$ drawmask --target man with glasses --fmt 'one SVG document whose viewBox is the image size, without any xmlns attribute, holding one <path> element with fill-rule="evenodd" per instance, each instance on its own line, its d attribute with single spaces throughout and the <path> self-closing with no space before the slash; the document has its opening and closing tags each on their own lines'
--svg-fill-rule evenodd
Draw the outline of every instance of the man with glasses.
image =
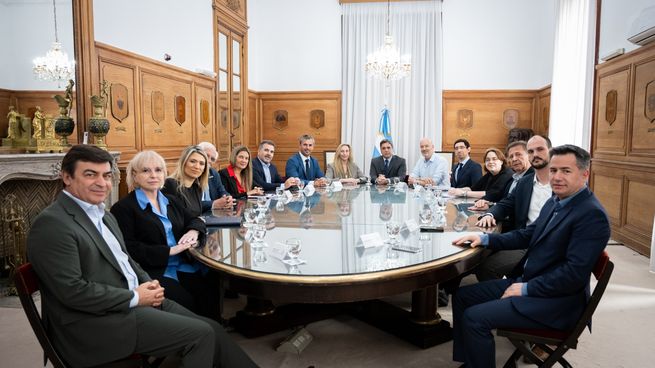
<svg viewBox="0 0 655 368">
<path fill-rule="evenodd" d="M 225 189 L 218 173 L 211 165 L 217 161 L 218 157 L 218 153 L 216 148 L 211 142 L 200 142 L 197 146 L 205 152 L 210 163 L 208 183 L 208 188 L 203 189 L 202 204 L 202 212 L 208 211 L 214 208 L 221 208 L 219 209 L 231 208 L 235 203 L 233 198 Z"/>
</svg>

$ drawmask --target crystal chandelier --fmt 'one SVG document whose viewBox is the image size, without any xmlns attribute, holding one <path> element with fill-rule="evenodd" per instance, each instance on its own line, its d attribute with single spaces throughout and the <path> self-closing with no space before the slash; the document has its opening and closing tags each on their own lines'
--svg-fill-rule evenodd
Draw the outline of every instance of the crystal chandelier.
<svg viewBox="0 0 655 368">
<path fill-rule="evenodd" d="M 57 21 L 55 0 L 53 0 L 53 9 L 55 32 L 55 40 L 52 44 L 51 49 L 47 52 L 45 56 L 35 58 L 33 61 L 34 64 L 33 71 L 36 77 L 41 80 L 58 82 L 60 88 L 61 86 L 61 81 L 65 81 L 69 79 L 74 72 L 74 60 L 69 60 L 66 52 L 62 51 L 62 46 L 58 39 Z"/>
<path fill-rule="evenodd" d="M 411 55 L 400 55 L 399 50 L 394 46 L 393 38 L 390 34 L 389 26 L 390 18 L 390 1 L 388 0 L 387 11 L 385 41 L 382 47 L 367 56 L 367 61 L 364 67 L 365 71 L 375 78 L 384 81 L 398 80 L 408 75 L 411 71 Z"/>
</svg>

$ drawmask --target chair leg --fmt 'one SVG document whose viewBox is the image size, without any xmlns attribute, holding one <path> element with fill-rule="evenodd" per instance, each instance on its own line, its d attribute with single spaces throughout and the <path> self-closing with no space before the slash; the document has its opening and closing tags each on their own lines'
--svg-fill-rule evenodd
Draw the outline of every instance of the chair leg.
<svg viewBox="0 0 655 368">
<path fill-rule="evenodd" d="M 531 346 L 524 341 L 512 339 L 509 339 L 512 344 L 516 347 L 520 354 L 526 357 L 532 364 L 537 364 L 535 365 L 540 366 L 545 362 L 534 354 L 531 349 Z"/>
<path fill-rule="evenodd" d="M 562 357 L 569 349 L 563 345 L 559 345 L 555 350 L 546 345 L 543 345 L 542 349 L 549 353 L 549 357 L 544 361 L 540 368 L 549 368 L 553 366 L 557 361 L 565 368 L 572 368 L 570 364 Z"/>
<path fill-rule="evenodd" d="M 511 356 L 508 359 L 504 365 L 503 368 L 516 368 L 516 363 L 517 359 L 521 357 L 522 354 L 521 353 L 519 349 L 515 349 L 515 350 Z"/>
</svg>

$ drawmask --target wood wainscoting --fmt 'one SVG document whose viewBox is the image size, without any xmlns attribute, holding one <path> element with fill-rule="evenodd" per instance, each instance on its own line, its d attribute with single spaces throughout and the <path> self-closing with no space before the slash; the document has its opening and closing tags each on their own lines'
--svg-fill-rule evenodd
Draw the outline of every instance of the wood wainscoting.
<svg viewBox="0 0 655 368">
<path fill-rule="evenodd" d="M 304 134 L 309 134 L 315 137 L 315 148 L 312 155 L 325 167 L 324 152 L 334 150 L 341 142 L 341 91 L 312 91 L 258 92 L 250 91 L 248 103 L 251 128 L 256 121 L 257 131 L 256 140 L 248 139 L 249 147 L 254 148 L 253 155 L 255 155 L 258 142 L 264 139 L 273 140 L 277 146 L 273 162 L 283 176 L 287 159 L 298 151 L 298 138 Z"/>
<path fill-rule="evenodd" d="M 592 141 L 592 171 L 590 185 L 608 212 L 612 226 L 612 237 L 644 255 L 649 255 L 655 209 L 655 127 L 655 43 L 633 51 L 603 64 L 597 65 L 595 107 Z"/>
<path fill-rule="evenodd" d="M 539 134 L 548 134 L 548 120 L 550 104 L 550 86 L 537 90 L 443 90 L 443 117 L 442 146 L 445 151 L 452 150 L 453 142 L 459 138 L 466 138 L 471 143 L 471 157 L 478 162 L 482 162 L 484 151 L 491 146 L 504 150 L 507 144 L 508 133 L 511 128 L 529 128 Z"/>
</svg>

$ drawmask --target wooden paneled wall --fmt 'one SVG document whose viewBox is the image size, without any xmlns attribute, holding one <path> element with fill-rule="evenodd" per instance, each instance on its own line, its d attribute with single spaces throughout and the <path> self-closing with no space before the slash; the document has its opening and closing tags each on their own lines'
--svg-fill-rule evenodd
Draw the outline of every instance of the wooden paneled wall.
<svg viewBox="0 0 655 368">
<path fill-rule="evenodd" d="M 256 122 L 257 129 L 256 140 L 252 140 L 252 133 L 248 143 L 249 147 L 254 148 L 256 155 L 256 147 L 258 142 L 263 139 L 273 140 L 276 144 L 276 151 L 273 162 L 283 176 L 287 158 L 299 151 L 298 137 L 305 134 L 313 135 L 315 139 L 315 148 L 312 155 L 325 167 L 324 152 L 334 150 L 341 142 L 341 91 L 305 91 L 283 92 L 258 92 L 250 91 L 248 104 L 249 108 L 250 126 Z M 312 125 L 311 115 L 314 110 L 323 110 L 323 125 L 317 128 L 320 124 Z M 277 115 L 282 111 L 286 112 L 287 123 L 274 123 Z M 254 142 L 254 147 L 250 146 Z"/>
<path fill-rule="evenodd" d="M 124 170 L 131 158 L 140 151 L 150 149 L 157 151 L 166 159 L 169 171 L 173 168 L 181 152 L 186 146 L 203 141 L 214 142 L 216 136 L 215 79 L 172 66 L 111 46 L 96 42 L 96 51 L 100 80 L 105 80 L 114 86 L 123 86 L 127 92 L 124 98 L 127 113 L 125 117 L 115 113 L 108 106 L 107 117 L 110 122 L 110 130 L 106 139 L 109 149 L 121 152 L 119 167 L 124 176 Z M 207 120 L 203 121 L 200 104 L 203 99 L 209 102 L 209 111 Z M 125 181 L 121 180 L 120 195 L 126 194 Z M 176 99 L 184 98 L 184 106 L 176 105 Z"/>
<path fill-rule="evenodd" d="M 443 117 L 442 148 L 447 151 L 452 151 L 453 142 L 459 138 L 465 138 L 472 144 L 471 154 L 474 160 L 481 162 L 485 150 L 490 147 L 494 147 L 504 150 L 507 144 L 508 133 L 511 128 L 529 128 L 540 134 L 547 134 L 550 99 L 550 86 L 539 90 L 444 90 L 443 95 Z"/>
<path fill-rule="evenodd" d="M 64 95 L 65 91 L 42 91 L 20 90 L 12 90 L 0 89 L 0 137 L 7 137 L 8 121 L 7 115 L 9 110 L 9 106 L 14 106 L 18 112 L 27 116 L 33 117 L 36 106 L 40 106 L 42 110 L 48 115 L 55 117 L 59 116 L 59 108 L 53 96 L 57 94 Z M 68 137 L 68 141 L 73 144 L 77 142 L 77 136 L 75 131 L 71 136 Z M 76 114 L 75 104 L 71 111 L 71 115 L 75 120 Z"/>
<path fill-rule="evenodd" d="M 655 211 L 655 127 L 655 44 L 651 44 L 597 66 L 595 109 L 592 142 L 592 167 L 591 186 L 609 214 L 612 226 L 612 237 L 623 242 L 630 247 L 643 254 L 650 254 L 650 242 Z"/>
</svg>

